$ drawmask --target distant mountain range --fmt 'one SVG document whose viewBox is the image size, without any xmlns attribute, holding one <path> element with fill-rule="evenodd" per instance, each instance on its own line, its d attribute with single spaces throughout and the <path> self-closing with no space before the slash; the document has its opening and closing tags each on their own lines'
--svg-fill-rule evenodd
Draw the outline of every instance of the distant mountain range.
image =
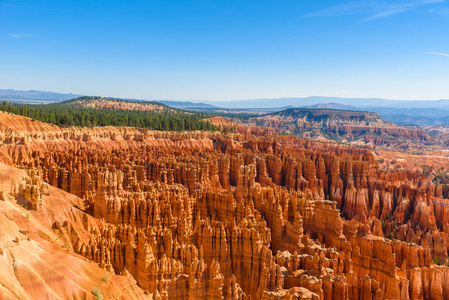
<svg viewBox="0 0 449 300">
<path fill-rule="evenodd" d="M 307 107 L 312 105 L 333 103 L 348 106 L 352 106 L 360 108 L 375 107 L 404 108 L 440 108 L 444 107 L 449 109 L 449 100 L 392 100 L 377 98 L 350 98 L 326 97 L 312 96 L 314 97 L 298 98 L 281 98 L 261 99 L 245 100 L 223 101 L 201 101 L 201 102 L 224 108 L 272 108 L 289 106 L 298 107 Z"/>
<path fill-rule="evenodd" d="M 304 107 L 308 108 L 325 109 L 350 110 L 359 110 L 358 108 L 354 106 L 337 103 L 331 102 L 333 103 L 322 103 L 306 106 Z"/>
<path fill-rule="evenodd" d="M 159 102 L 163 104 L 177 108 L 184 109 L 218 109 L 219 107 L 209 104 L 207 104 L 199 102 L 181 101 L 163 100 L 158 100 L 155 102 Z"/>
<path fill-rule="evenodd" d="M 325 97 L 313 96 L 315 97 L 297 98 L 278 98 L 224 101 L 192 100 L 188 101 L 166 100 L 152 100 L 175 108 L 193 110 L 214 113 L 220 112 L 221 113 L 269 113 L 283 110 L 287 108 L 298 107 L 326 109 L 332 109 L 376 112 L 385 120 L 395 123 L 400 123 L 418 125 L 424 126 L 429 125 L 449 125 L 449 100 L 419 100 L 415 101 L 403 100 L 392 100 L 377 98 L 351 98 Z M 62 101 L 79 97 L 80 95 L 69 93 L 68 94 L 33 90 L 24 91 L 9 89 L 0 89 L 0 101 L 6 101 L 34 103 L 45 103 Z M 127 99 L 127 100 L 146 101 L 146 100 Z"/>
<path fill-rule="evenodd" d="M 55 102 L 67 100 L 75 98 L 82 96 L 70 93 L 67 94 L 43 91 L 29 90 L 26 91 L 9 89 L 0 89 L 0 101 L 26 102 L 31 103 L 42 103 Z"/>
</svg>

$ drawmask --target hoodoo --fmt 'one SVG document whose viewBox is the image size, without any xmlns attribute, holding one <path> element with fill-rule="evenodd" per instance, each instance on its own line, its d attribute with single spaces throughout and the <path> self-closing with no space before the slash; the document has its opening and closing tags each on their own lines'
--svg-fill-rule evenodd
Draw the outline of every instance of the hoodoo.
<svg viewBox="0 0 449 300">
<path fill-rule="evenodd" d="M 240 133 L 202 132 L 173 133 L 121 127 L 90 128 L 57 127 L 23 117 L 2 113 L 0 121 L 1 136 L 6 141 L 0 148 L 2 154 L 0 206 L 2 219 L 1 258 L 5 267 L 0 276 L 2 298 L 38 298 L 43 296 L 71 298 L 99 293 L 107 297 L 174 299 L 442 299 L 449 297 L 449 268 L 445 266 L 449 244 L 449 228 L 446 224 L 449 188 L 445 185 L 436 186 L 426 177 L 415 172 L 382 168 L 369 150 L 310 141 L 290 136 L 271 134 L 249 127 Z"/>
</svg>

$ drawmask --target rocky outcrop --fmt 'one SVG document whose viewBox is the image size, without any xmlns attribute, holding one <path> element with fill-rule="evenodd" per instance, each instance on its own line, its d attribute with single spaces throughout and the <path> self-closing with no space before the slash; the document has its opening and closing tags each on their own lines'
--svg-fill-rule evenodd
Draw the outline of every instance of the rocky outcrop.
<svg viewBox="0 0 449 300">
<path fill-rule="evenodd" d="M 439 142 L 429 135 L 424 129 L 403 127 L 397 125 L 383 120 L 377 113 L 329 109 L 297 108 L 292 108 L 286 110 L 250 119 L 248 122 L 256 124 L 263 127 L 295 134 L 308 138 L 320 140 L 330 140 L 352 142 L 362 145 L 374 145 L 386 147 L 392 147 L 397 149 L 411 147 L 410 142 L 416 147 L 418 142 L 423 146 L 430 144 L 439 144 Z"/>
<path fill-rule="evenodd" d="M 0 148 L 11 163 L 29 172 L 25 179 L 10 192 L 0 195 L 0 199 L 7 199 L 11 193 L 19 200 L 29 201 L 32 217 L 37 219 L 75 255 L 96 263 L 103 271 L 133 278 L 141 289 L 154 298 L 169 299 L 206 298 L 221 299 L 362 299 L 444 299 L 449 297 L 448 267 L 444 266 L 447 259 L 449 228 L 445 222 L 447 215 L 447 186 L 436 186 L 426 177 L 415 172 L 382 170 L 369 150 L 304 140 L 291 136 L 280 136 L 243 126 L 230 133 L 174 133 L 118 128 L 110 132 L 102 129 L 73 129 L 73 135 L 61 128 L 57 139 L 49 139 L 50 131 L 32 136 L 22 131 L 26 144 L 12 139 Z M 16 240 L 20 242 L 28 237 L 24 232 Z"/>
<path fill-rule="evenodd" d="M 81 199 L 44 183 L 36 171 L 29 171 L 30 175 L 13 167 L 0 163 L 0 224 L 0 262 L 2 266 L 0 273 L 0 299 L 76 299 L 80 298 L 91 299 L 98 297 L 109 298 L 150 299 L 150 295 L 146 295 L 131 276 L 121 276 L 111 273 L 111 269 L 106 266 L 93 264 L 82 257 L 73 253 L 72 247 L 76 245 L 76 241 L 87 241 L 84 227 L 98 226 L 101 222 L 81 211 L 84 207 Z"/>
</svg>

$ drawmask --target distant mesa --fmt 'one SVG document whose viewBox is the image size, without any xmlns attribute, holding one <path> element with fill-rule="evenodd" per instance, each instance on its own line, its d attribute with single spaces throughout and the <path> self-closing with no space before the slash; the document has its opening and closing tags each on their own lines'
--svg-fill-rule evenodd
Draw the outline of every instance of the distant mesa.
<svg viewBox="0 0 449 300">
<path fill-rule="evenodd" d="M 398 148 L 407 147 L 412 140 L 417 146 L 420 142 L 424 145 L 430 143 L 438 143 L 438 141 L 433 139 L 426 131 L 420 128 L 399 126 L 390 122 L 383 120 L 378 113 L 372 112 L 330 109 L 308 108 L 293 108 L 249 119 L 248 118 L 247 123 L 254 123 L 260 126 L 272 128 L 278 131 L 293 134 L 304 137 L 320 140 L 331 140 L 339 142 L 355 142 L 359 145 L 373 145 Z"/>
</svg>

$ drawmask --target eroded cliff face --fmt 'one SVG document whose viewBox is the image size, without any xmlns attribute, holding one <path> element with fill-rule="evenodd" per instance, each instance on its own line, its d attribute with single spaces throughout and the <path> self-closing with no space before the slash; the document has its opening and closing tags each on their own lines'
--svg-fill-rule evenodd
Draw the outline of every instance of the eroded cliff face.
<svg viewBox="0 0 449 300">
<path fill-rule="evenodd" d="M 107 273 L 129 275 L 148 296 L 160 299 L 449 299 L 449 270 L 446 266 L 449 236 L 447 186 L 436 186 L 418 173 L 406 171 L 383 171 L 369 151 L 300 139 L 292 136 L 279 136 L 259 128 L 241 127 L 239 133 L 165 133 L 127 128 L 103 128 L 89 129 L 57 128 L 58 133 L 2 132 L 8 142 L 0 147 L 5 161 L 27 172 L 25 184 L 13 191 L 2 186 L 4 196 L 13 195 L 29 207 L 28 213 L 66 246 L 70 255 L 94 262 Z M 11 140 L 10 135 L 21 136 L 20 140 Z"/>
<path fill-rule="evenodd" d="M 395 149 L 424 149 L 429 148 L 429 146 L 442 145 L 443 142 L 429 135 L 424 129 L 418 128 L 400 126 L 383 120 L 377 113 L 328 109 L 296 108 L 292 108 L 286 110 L 250 119 L 245 122 L 254 123 L 260 126 L 274 129 L 316 140 L 325 140 L 351 143 L 355 145 L 361 145 L 380 146 L 384 148 Z"/>
<path fill-rule="evenodd" d="M 111 299 L 150 299 L 150 295 L 146 295 L 143 289 L 138 286 L 136 280 L 125 271 L 119 274 L 109 273 L 103 266 L 95 264 L 83 257 L 74 253 L 71 241 L 71 236 L 77 236 L 80 241 L 89 242 L 89 228 L 101 227 L 107 225 L 83 212 L 85 208 L 82 199 L 49 185 L 43 181 L 37 172 L 31 170 L 28 175 L 23 171 L 0 163 L 0 284 L 0 299 L 97 299 L 96 296 Z M 56 230 L 58 227 L 65 228 L 64 232 Z"/>
</svg>

